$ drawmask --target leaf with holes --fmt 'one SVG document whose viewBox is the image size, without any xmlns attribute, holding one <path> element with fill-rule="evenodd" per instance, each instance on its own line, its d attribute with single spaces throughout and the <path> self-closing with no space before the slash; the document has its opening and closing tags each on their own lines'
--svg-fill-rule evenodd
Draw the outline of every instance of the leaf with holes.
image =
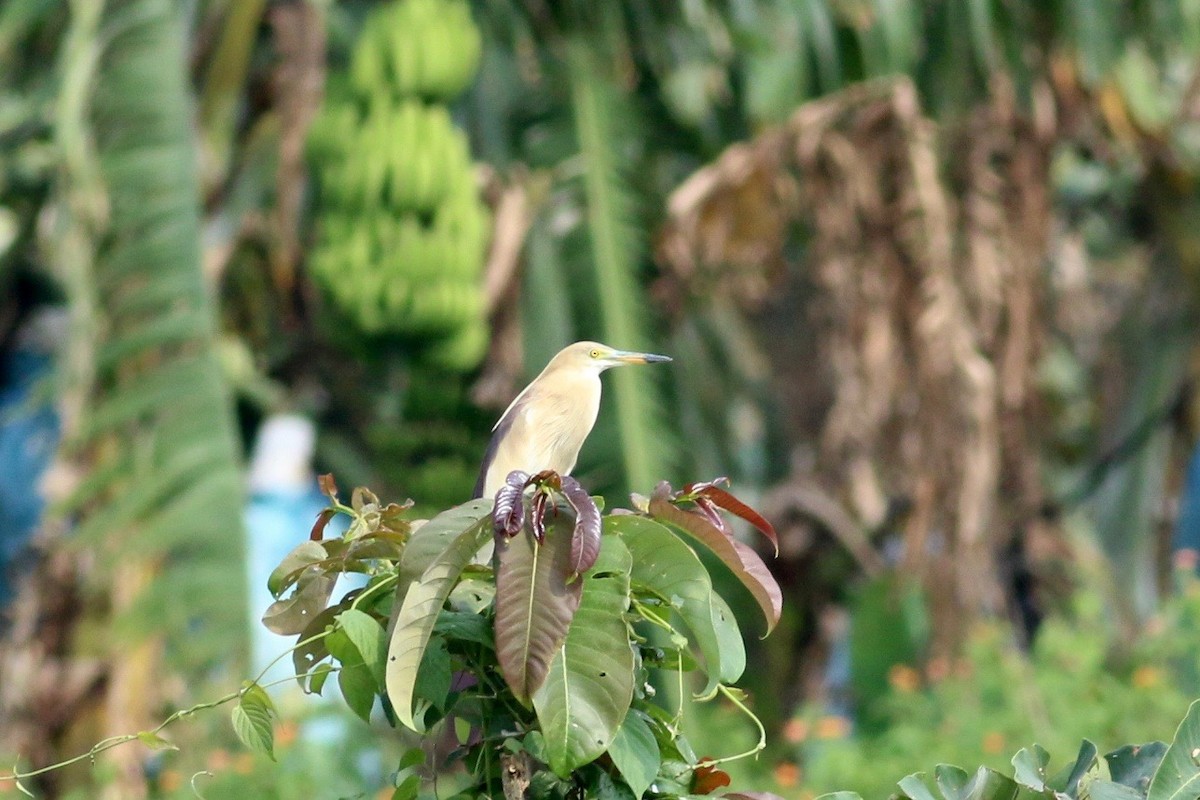
<svg viewBox="0 0 1200 800">
<path fill-rule="evenodd" d="M 716 527 L 700 514 L 678 509 L 659 488 L 650 500 L 649 511 L 653 518 L 666 522 L 681 530 L 713 552 L 731 571 L 752 595 L 764 613 L 768 634 L 779 621 L 782 608 L 782 593 L 778 584 L 759 556 L 750 547 L 731 537 Z"/>
<path fill-rule="evenodd" d="M 526 704 L 541 685 L 553 659 L 567 633 L 580 602 L 581 588 L 579 580 L 568 583 L 570 569 L 571 521 L 563 514 L 553 520 L 543 543 L 539 544 L 527 529 L 513 538 L 502 538 L 497 542 L 496 609 L 494 626 L 497 657 L 505 679 L 516 698 Z"/>
<path fill-rule="evenodd" d="M 554 656 L 544 682 L 533 694 L 533 702 L 542 728 L 549 765 L 561 777 L 566 778 L 575 769 L 594 760 L 610 748 L 633 698 L 633 652 L 624 615 L 628 608 L 632 554 L 619 537 L 605 537 L 599 555 L 592 569 L 572 585 L 582 584 L 582 597 L 566 638 Z M 562 526 L 555 526 L 546 543 L 555 537 L 564 538 Z"/>
<path fill-rule="evenodd" d="M 431 633 L 447 598 L 465 567 L 479 550 L 492 536 L 490 516 L 477 510 L 456 515 L 455 524 L 459 532 L 439 554 L 433 558 L 419 578 L 410 585 L 399 610 L 389 646 L 385 685 L 398 720 L 414 731 L 420 732 L 413 717 L 413 694 L 418 671 Z M 409 546 L 413 546 L 425 529 L 418 530 Z M 426 524 L 432 526 L 442 515 Z"/>
<path fill-rule="evenodd" d="M 633 556 L 632 581 L 661 597 L 680 614 L 704 660 L 708 681 L 698 696 L 711 696 L 719 683 L 737 681 L 745 667 L 745 650 L 735 620 L 723 601 L 717 600 L 708 573 L 693 549 L 670 529 L 654 520 L 635 516 L 611 516 L 606 520 L 609 530 L 621 536 Z M 731 629 L 733 635 L 722 635 Z"/>
</svg>

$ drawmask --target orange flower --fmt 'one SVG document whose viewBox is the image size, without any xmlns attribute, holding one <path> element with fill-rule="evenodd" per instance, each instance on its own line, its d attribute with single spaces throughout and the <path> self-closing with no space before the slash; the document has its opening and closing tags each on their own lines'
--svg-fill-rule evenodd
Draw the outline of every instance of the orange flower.
<svg viewBox="0 0 1200 800">
<path fill-rule="evenodd" d="M 1005 738 L 1001 733 L 993 731 L 985 734 L 982 740 L 982 748 L 985 753 L 992 754 L 997 754 L 1003 752 L 1005 748 Z"/>
<path fill-rule="evenodd" d="M 832 739 L 843 738 L 849 734 L 850 730 L 850 722 L 846 718 L 839 716 L 824 716 L 817 720 L 814 731 L 815 737 L 819 739 Z"/>
<path fill-rule="evenodd" d="M 915 691 L 920 686 L 920 677 L 918 672 L 910 666 L 902 664 L 896 664 L 889 669 L 888 676 L 888 681 L 891 686 L 899 691 L 907 693 Z"/>
<path fill-rule="evenodd" d="M 1154 667 L 1144 665 L 1133 671 L 1132 678 L 1132 685 L 1136 688 L 1143 689 L 1152 688 L 1162 683 L 1162 674 L 1160 670 Z"/>
<path fill-rule="evenodd" d="M 799 783 L 801 772 L 799 766 L 792 762 L 781 762 L 774 767 L 774 777 L 779 786 L 786 788 L 793 788 Z"/>
<path fill-rule="evenodd" d="M 807 738 L 809 731 L 809 726 L 807 721 L 798 717 L 793 717 L 787 721 L 783 729 L 783 735 L 786 741 L 793 744 L 802 742 Z"/>
</svg>

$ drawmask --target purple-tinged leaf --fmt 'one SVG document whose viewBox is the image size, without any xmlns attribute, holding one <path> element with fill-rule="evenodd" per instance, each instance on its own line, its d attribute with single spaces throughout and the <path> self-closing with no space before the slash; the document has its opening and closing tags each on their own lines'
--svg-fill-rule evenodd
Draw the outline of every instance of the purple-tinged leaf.
<svg viewBox="0 0 1200 800">
<path fill-rule="evenodd" d="M 709 485 L 700 490 L 700 499 L 710 502 L 746 521 L 766 536 L 774 546 L 775 554 L 778 555 L 778 537 L 772 524 L 762 515 L 727 491 L 715 485 Z"/>
<path fill-rule="evenodd" d="M 719 511 L 714 503 L 702 496 L 697 496 L 694 501 L 698 512 L 702 514 L 712 525 L 728 535 L 732 533 Z"/>
<path fill-rule="evenodd" d="M 321 541 L 324 535 L 324 530 L 328 524 L 337 513 L 335 509 L 331 508 L 326 508 L 320 512 L 310 532 L 310 541 L 317 542 Z"/>
<path fill-rule="evenodd" d="M 505 485 L 496 493 L 493 512 L 494 526 L 496 536 L 512 537 L 519 533 L 523 525 L 524 513 L 523 492 L 529 481 L 529 474 L 515 470 L 507 476 Z"/>
<path fill-rule="evenodd" d="M 550 496 L 543 488 L 539 488 L 534 495 L 533 500 L 533 505 L 530 518 L 530 525 L 531 531 L 534 537 L 539 543 L 543 543 L 545 539 L 545 518 L 547 502 Z"/>
<path fill-rule="evenodd" d="M 566 634 L 580 602 L 582 581 L 568 583 L 571 536 L 565 515 L 554 518 L 544 542 L 539 544 L 531 533 L 498 540 L 497 549 L 495 636 L 497 657 L 506 681 L 516 697 L 527 705 L 532 695 L 543 683 L 550 665 Z"/>
<path fill-rule="evenodd" d="M 671 524 L 688 534 L 711 550 L 732 572 L 754 597 L 765 615 L 768 635 L 778 622 L 782 611 L 782 591 L 762 560 L 753 549 L 723 532 L 700 514 L 678 508 L 668 499 L 669 487 L 663 493 L 661 483 L 650 502 L 649 509 L 651 516 Z"/>
<path fill-rule="evenodd" d="M 570 561 L 574 576 L 580 575 L 590 569 L 598 557 L 601 541 L 601 519 L 599 510 L 591 497 L 576 479 L 569 477 L 562 477 L 562 491 L 575 512 L 576 517 L 571 546 Z"/>
</svg>

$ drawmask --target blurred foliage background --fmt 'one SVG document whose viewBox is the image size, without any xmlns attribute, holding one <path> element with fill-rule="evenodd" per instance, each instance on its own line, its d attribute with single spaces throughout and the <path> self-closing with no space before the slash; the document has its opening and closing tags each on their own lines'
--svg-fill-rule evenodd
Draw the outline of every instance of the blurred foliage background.
<svg viewBox="0 0 1200 800">
<path fill-rule="evenodd" d="M 894 778 L 944 759 L 972 764 L 1034 740 L 1070 751 L 1084 734 L 1104 745 L 1168 736 L 1187 698 L 1200 694 L 1196 598 L 1188 580 L 1200 541 L 1186 469 L 1198 436 L 1196 311 L 1200 291 L 1200 0 L 685 0 L 595 3 L 577 0 L 7 0 L 0 7 L 0 331 L 5 388 L 25 382 L 20 402 L 3 397 L 5 435 L 52 403 L 53 458 L 25 483 L 20 450 L 5 450 L 2 549 L 13 587 L 0 652 L 0 750 L 41 766 L 226 690 L 247 672 L 244 455 L 264 418 L 294 412 L 316 422 L 315 469 L 431 511 L 468 499 L 493 420 L 558 348 L 581 337 L 674 355 L 671 370 L 616 371 L 576 475 L 614 504 L 656 482 L 727 476 L 779 526 L 786 619 L 769 641 L 753 640 L 746 684 L 773 736 L 767 757 L 735 768 L 739 784 L 798 797 L 838 787 L 882 795 Z M 97 765 L 47 775 L 38 786 L 48 796 L 191 796 L 190 775 L 209 796 L 309 797 L 314 780 L 332 797 L 374 792 L 390 769 L 371 760 L 387 729 L 266 763 L 231 754 L 224 721 L 203 719 L 177 731 L 180 754 L 120 749 Z M 703 747 L 724 750 L 745 731 L 726 708 L 689 711 Z M 20 360 L 33 351 L 54 366 L 31 377 Z"/>
</svg>

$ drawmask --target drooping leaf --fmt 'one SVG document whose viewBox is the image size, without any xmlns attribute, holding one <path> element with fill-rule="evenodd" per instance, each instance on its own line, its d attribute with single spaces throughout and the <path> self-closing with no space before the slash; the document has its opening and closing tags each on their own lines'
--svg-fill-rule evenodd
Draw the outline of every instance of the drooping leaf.
<svg viewBox="0 0 1200 800">
<path fill-rule="evenodd" d="M 359 653 L 363 662 L 375 678 L 378 687 L 382 687 L 385 681 L 387 644 L 385 633 L 381 625 L 371 616 L 357 609 L 347 609 L 336 616 L 337 621 Z"/>
<path fill-rule="evenodd" d="M 410 585 L 399 610 L 389 646 L 385 685 L 398 720 L 407 727 L 417 731 L 412 705 L 414 686 L 428 640 L 444 604 L 462 571 L 492 534 L 490 519 L 485 509 L 480 509 L 475 502 L 458 507 L 454 525 L 459 531 L 444 549 L 430 561 L 418 579 Z M 447 515 L 442 514 L 417 531 L 409 545 L 411 550 L 427 526 Z M 439 530 L 435 536 L 439 541 L 444 540 L 444 535 Z M 463 511 L 471 505 L 472 511 Z"/>
<path fill-rule="evenodd" d="M 735 622 L 726 605 L 717 606 L 710 578 L 698 556 L 683 540 L 662 524 L 644 517 L 622 515 L 606 519 L 608 530 L 621 536 L 633 556 L 634 562 L 632 577 L 634 583 L 644 586 L 669 601 L 684 621 L 705 662 L 707 683 L 699 696 L 710 696 L 720 682 L 731 682 L 738 679 L 745 665 L 744 647 Z M 732 628 L 734 636 L 723 636 L 722 631 Z"/>
<path fill-rule="evenodd" d="M 724 533 L 699 514 L 679 509 L 657 490 L 649 503 L 649 511 L 651 516 L 669 523 L 687 533 L 714 553 L 749 591 L 763 611 L 769 633 L 779 621 L 782 609 L 782 592 L 777 582 L 757 554 L 749 547 Z"/>
<path fill-rule="evenodd" d="M 325 529 L 328 524 L 336 515 L 337 511 L 331 508 L 326 508 L 320 512 L 311 529 L 310 534 L 310 541 L 316 543 L 323 539 Z"/>
<path fill-rule="evenodd" d="M 549 764 L 556 773 L 565 778 L 575 769 L 594 760 L 611 747 L 633 697 L 633 652 L 624 615 L 629 606 L 630 575 L 633 556 L 619 537 L 606 537 L 593 568 L 572 585 L 582 584 L 582 596 L 567 636 L 554 656 L 544 681 L 533 693 L 533 703 L 541 725 Z M 554 537 L 564 538 L 564 526 L 555 526 L 547 540 L 547 548 Z"/>
<path fill-rule="evenodd" d="M 378 685 L 369 667 L 360 661 L 343 662 L 338 674 L 338 685 L 345 701 L 354 713 L 366 722 L 370 721 L 370 715 L 375 703 L 375 698 L 378 692 Z"/>
<path fill-rule="evenodd" d="M 574 574 L 578 575 L 590 569 L 598 556 L 601 544 L 601 521 L 600 512 L 591 496 L 583 488 L 575 478 L 565 475 L 562 479 L 562 491 L 568 502 L 575 511 L 576 519 L 572 537 L 570 563 Z"/>
<path fill-rule="evenodd" d="M 1152 779 L 1167 750 L 1167 744 L 1156 741 L 1141 745 L 1127 745 L 1105 755 L 1105 759 L 1108 764 L 1111 779 L 1115 782 L 1134 788 L 1143 793 L 1147 792 Z"/>
<path fill-rule="evenodd" d="M 1171 744 L 1164 755 L 1149 785 L 1147 800 L 1189 800 L 1200 795 L 1200 700 L 1193 701 L 1178 728 Z"/>
<path fill-rule="evenodd" d="M 300 544 L 289 553 L 272 572 L 268 579 L 268 588 L 276 599 L 300 577 L 306 567 L 322 561 L 328 557 L 326 550 L 319 542 L 307 541 Z"/>
<path fill-rule="evenodd" d="M 658 773 L 661 757 L 653 732 L 640 711 L 631 708 L 618 729 L 608 750 L 611 759 L 637 800 L 641 799 Z"/>
<path fill-rule="evenodd" d="M 506 681 L 518 700 L 526 704 L 543 681 L 554 657 L 566 635 L 580 602 L 581 588 L 579 581 L 567 582 L 571 572 L 569 563 L 571 539 L 570 520 L 561 514 L 552 524 L 543 543 L 539 544 L 528 530 L 511 538 L 501 538 L 497 543 L 495 639 L 498 659 Z"/>
</svg>

